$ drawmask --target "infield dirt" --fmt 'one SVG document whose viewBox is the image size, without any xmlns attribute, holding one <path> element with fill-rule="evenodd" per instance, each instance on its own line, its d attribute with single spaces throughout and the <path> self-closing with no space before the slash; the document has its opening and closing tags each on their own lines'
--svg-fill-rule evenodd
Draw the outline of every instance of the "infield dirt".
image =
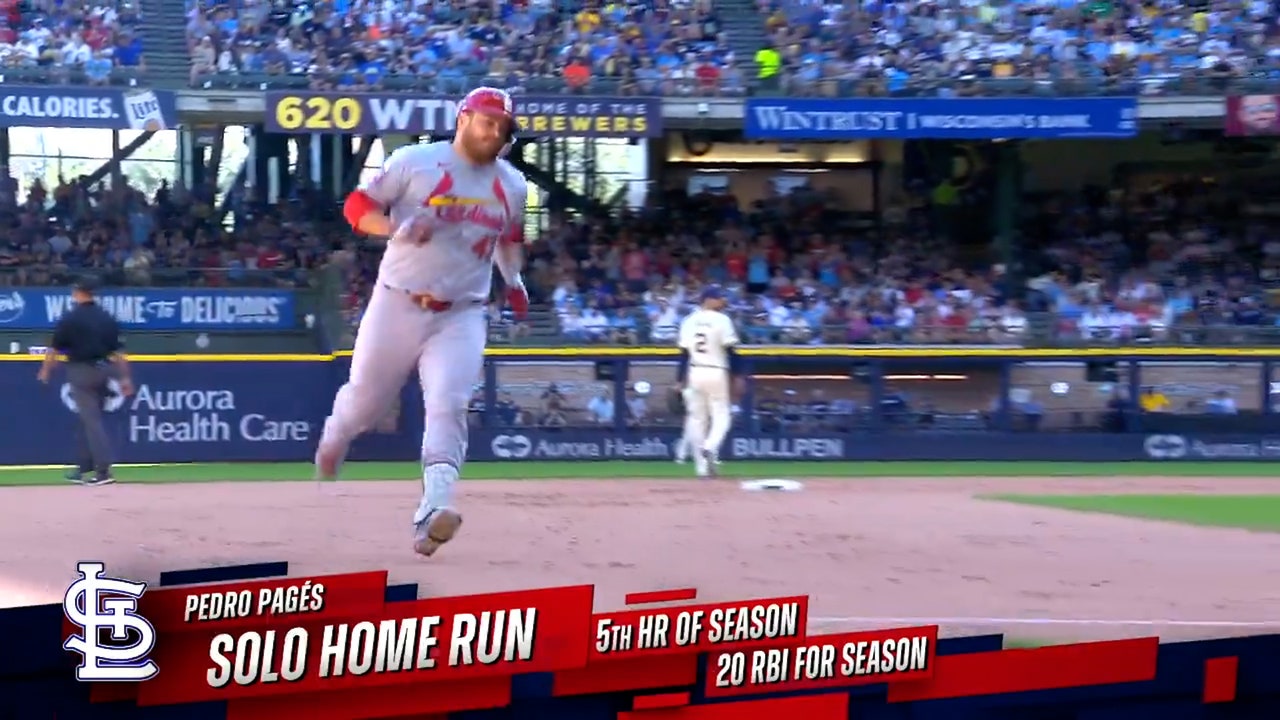
<svg viewBox="0 0 1280 720">
<path fill-rule="evenodd" d="M 1003 631 L 1014 637 L 1054 640 L 1160 635 L 1169 639 L 1280 632 L 1280 534 L 1180 525 L 976 499 L 980 493 L 1271 493 L 1280 486 L 1273 480 L 1158 478 L 1110 479 L 893 479 L 878 480 L 809 480 L 799 493 L 747 493 L 729 481 L 485 481 L 464 483 L 459 492 L 465 524 L 459 536 L 430 561 L 412 554 L 410 519 L 420 493 L 417 481 L 326 483 L 217 483 L 84 487 L 19 487 L 0 490 L 0 607 L 60 602 L 79 560 L 104 560 L 110 573 L 154 582 L 162 571 L 286 559 L 294 575 L 387 569 L 392 583 L 417 582 L 422 596 L 451 595 L 578 583 L 595 584 L 597 609 L 621 609 L 626 592 L 694 586 L 706 602 L 808 593 L 813 633 L 940 620 L 947 635 Z"/>
</svg>

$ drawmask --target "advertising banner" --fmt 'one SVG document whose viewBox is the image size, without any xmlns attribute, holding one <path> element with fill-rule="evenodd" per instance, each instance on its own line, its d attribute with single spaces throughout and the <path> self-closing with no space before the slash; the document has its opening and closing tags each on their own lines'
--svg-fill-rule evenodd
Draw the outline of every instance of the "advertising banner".
<svg viewBox="0 0 1280 720">
<path fill-rule="evenodd" d="M 1117 461 L 1147 459 L 1142 453 L 1143 435 L 1070 435 L 988 432 L 852 434 L 757 434 L 733 430 L 723 444 L 722 458 L 737 461 L 828 461 L 917 460 L 996 461 L 1001 460 L 1078 461 L 1084 458 L 1100 461 Z M 591 428 L 514 428 L 473 431 L 468 455 L 474 460 L 495 461 L 563 460 L 580 461 L 672 459 L 680 434 L 678 429 L 661 428 L 620 431 Z"/>
<path fill-rule="evenodd" d="M 270 132 L 298 134 L 324 133 L 446 135 L 454 131 L 459 97 L 423 96 L 411 93 L 337 93 L 273 91 L 266 93 L 266 129 Z M 655 98 L 564 96 L 516 96 L 515 109 L 521 135 L 540 137 L 632 138 L 660 137 L 662 133 L 661 101 Z"/>
<path fill-rule="evenodd" d="M 958 139 L 966 140 L 1007 139 L 1129 138 L 1138 132 L 1138 102 L 1136 98 L 1101 97 L 1093 98 L 843 98 L 835 99 L 797 98 L 758 98 L 746 100 L 744 134 L 748 139 L 798 141 L 841 141 L 861 139 Z"/>
<path fill-rule="evenodd" d="M 288 290 L 230 289 L 182 289 L 140 288 L 104 290 L 96 295 L 97 302 L 114 315 L 124 330 L 289 330 L 297 326 L 294 294 Z M 0 330 L 51 329 L 73 303 L 69 291 L 60 289 L 23 288 L 0 291 Z"/>
<path fill-rule="evenodd" d="M 320 427 L 333 399 L 333 364 L 312 362 L 178 362 L 134 364 L 135 393 L 123 398 L 114 380 L 103 408 L 108 432 L 118 462 L 173 462 L 229 460 L 300 460 L 313 456 Z M 4 464 L 73 462 L 80 423 L 63 372 L 46 386 L 34 380 L 35 364 L 23 362 L 0 363 L 6 390 L 6 405 L 22 411 L 9 413 L 0 422 L 5 440 L 2 451 Z"/>
<path fill-rule="evenodd" d="M 157 131 L 177 127 L 176 93 L 158 90 L 59 86 L 53 87 L 0 85 L 0 127 L 102 128 L 120 130 L 132 129 Z"/>
<path fill-rule="evenodd" d="M 1199 436 L 1168 434 L 1154 434 L 1145 436 L 1142 449 L 1148 460 L 1191 460 L 1195 461 L 1216 460 L 1257 460 L 1280 461 L 1280 435 L 1266 436 L 1237 435 L 1233 436 Z"/>
<path fill-rule="evenodd" d="M 1228 136 L 1269 136 L 1280 135 L 1280 95 L 1245 95 L 1226 98 L 1226 112 L 1224 122 L 1224 134 Z"/>
<path fill-rule="evenodd" d="M 335 360 L 144 362 L 134 363 L 135 394 L 123 398 L 114 384 L 105 404 L 105 415 L 118 462 L 310 461 L 334 395 L 348 374 L 348 359 Z M 1199 434 L 1000 432 L 758 433 L 734 426 L 722 449 L 723 460 L 736 462 L 940 460 L 945 461 L 1280 461 L 1280 434 Z M 468 452 L 470 460 L 503 462 L 554 461 L 586 462 L 619 460 L 662 461 L 673 459 L 681 430 L 671 427 L 609 428 L 481 427 L 471 430 Z M 46 386 L 35 381 L 36 362 L 29 361 L 0 362 L 0 382 L 7 388 L 6 404 L 16 410 L 0 419 L 0 465 L 60 463 L 74 458 L 74 436 L 80 427 L 63 374 Z M 376 425 L 354 443 L 349 456 L 351 460 L 407 460 L 419 457 L 423 428 L 421 390 L 416 377 L 405 384 L 398 401 Z"/>
</svg>

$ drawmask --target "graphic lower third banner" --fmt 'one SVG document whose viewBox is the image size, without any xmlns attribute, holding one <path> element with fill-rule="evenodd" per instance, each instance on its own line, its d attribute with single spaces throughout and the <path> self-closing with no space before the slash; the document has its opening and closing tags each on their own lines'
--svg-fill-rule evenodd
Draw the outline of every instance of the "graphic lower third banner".
<svg viewBox="0 0 1280 720">
<path fill-rule="evenodd" d="M 1226 112 L 1224 122 L 1224 134 L 1228 136 L 1271 136 L 1280 135 L 1280 95 L 1246 95 L 1226 98 Z"/>
<path fill-rule="evenodd" d="M 270 132 L 302 134 L 319 133 L 347 133 L 370 134 L 397 133 L 436 135 L 450 135 L 454 129 L 459 97 L 423 96 L 407 93 L 355 93 L 267 92 L 266 97 L 266 129 Z M 516 96 L 514 100 L 520 133 L 533 136 L 612 138 L 660 137 L 662 132 L 661 102 L 653 98 L 566 96 Z"/>
<path fill-rule="evenodd" d="M 13 86 L 0 86 L 0 127 L 101 128 L 119 130 L 135 129 L 156 131 L 177 127 L 176 93 L 168 91 L 114 88 Z"/>
<path fill-rule="evenodd" d="M 1017 139 L 1128 138 L 1136 136 L 1138 128 L 1138 102 L 1136 98 L 1102 97 L 1094 98 L 979 98 L 951 99 L 933 98 L 751 99 L 746 102 L 744 132 L 747 139 L 770 140 L 935 139 Z"/>
<path fill-rule="evenodd" d="M 233 330 L 256 329 L 289 330 L 296 326 L 294 295 L 291 291 L 246 289 L 206 290 L 140 288 L 136 290 L 109 290 L 97 294 L 97 302 L 113 314 L 125 330 Z M 68 291 L 47 289 L 12 289 L 0 292 L 0 330 L 51 329 L 73 303 Z"/>
</svg>

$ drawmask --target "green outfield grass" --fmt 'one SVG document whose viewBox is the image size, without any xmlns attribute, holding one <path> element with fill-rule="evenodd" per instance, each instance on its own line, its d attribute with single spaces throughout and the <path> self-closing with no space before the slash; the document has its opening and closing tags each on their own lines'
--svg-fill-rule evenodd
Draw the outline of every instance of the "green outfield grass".
<svg viewBox="0 0 1280 720">
<path fill-rule="evenodd" d="M 1130 477 L 1164 475 L 1186 477 L 1275 477 L 1274 466 L 1265 463 L 1197 462 L 1052 463 L 1048 462 L 789 462 L 745 461 L 725 463 L 724 475 L 736 478 L 795 478 L 818 477 L 873 478 L 892 477 L 1006 477 L 1029 476 L 1087 477 Z M 463 474 L 467 480 L 567 478 L 572 479 L 681 478 L 693 477 L 692 466 L 663 461 L 617 461 L 583 462 L 525 461 L 511 462 L 468 463 Z M 120 482 L 298 481 L 313 479 L 313 469 L 310 463 L 198 463 L 157 465 L 117 466 L 116 475 Z M 349 480 L 415 479 L 420 473 L 417 463 L 368 462 L 346 464 L 342 478 Z M 65 484 L 62 467 L 0 467 L 0 486 Z"/>
<path fill-rule="evenodd" d="M 1272 495 L 1087 495 L 1077 496 L 1000 494 L 982 497 L 989 499 L 1078 511 L 1102 513 L 1207 526 L 1228 527 L 1260 531 L 1280 532 L 1280 494 Z"/>
</svg>

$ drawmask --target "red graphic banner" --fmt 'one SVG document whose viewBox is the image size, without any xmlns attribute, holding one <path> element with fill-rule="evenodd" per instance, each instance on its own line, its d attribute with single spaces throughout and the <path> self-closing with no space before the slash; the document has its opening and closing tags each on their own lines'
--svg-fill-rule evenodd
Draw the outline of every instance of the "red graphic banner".
<svg viewBox="0 0 1280 720">
<path fill-rule="evenodd" d="M 662 607 L 593 613 L 593 587 L 584 585 L 387 603 L 385 571 L 313 577 L 251 581 L 150 590 L 138 602 L 138 613 L 156 628 L 158 639 L 150 658 L 161 669 L 155 678 L 141 683 L 94 683 L 93 702 L 132 700 L 143 706 L 226 700 L 228 718 L 262 720 L 279 715 L 336 718 L 428 715 L 509 706 L 514 675 L 551 672 L 553 698 L 645 690 L 620 717 L 654 713 L 684 717 L 777 717 L 779 712 L 799 712 L 807 720 L 846 717 L 849 697 L 833 695 L 747 700 L 707 705 L 694 702 L 701 664 L 705 668 L 700 695 L 712 698 L 827 690 L 871 684 L 888 684 L 890 702 L 1137 681 L 1155 676 L 1156 639 L 948 656 L 937 656 L 938 627 L 928 626 L 816 635 L 807 634 L 809 598 L 797 596 L 697 604 L 694 589 L 639 593 L 627 596 L 632 604 L 673 603 Z"/>
</svg>

